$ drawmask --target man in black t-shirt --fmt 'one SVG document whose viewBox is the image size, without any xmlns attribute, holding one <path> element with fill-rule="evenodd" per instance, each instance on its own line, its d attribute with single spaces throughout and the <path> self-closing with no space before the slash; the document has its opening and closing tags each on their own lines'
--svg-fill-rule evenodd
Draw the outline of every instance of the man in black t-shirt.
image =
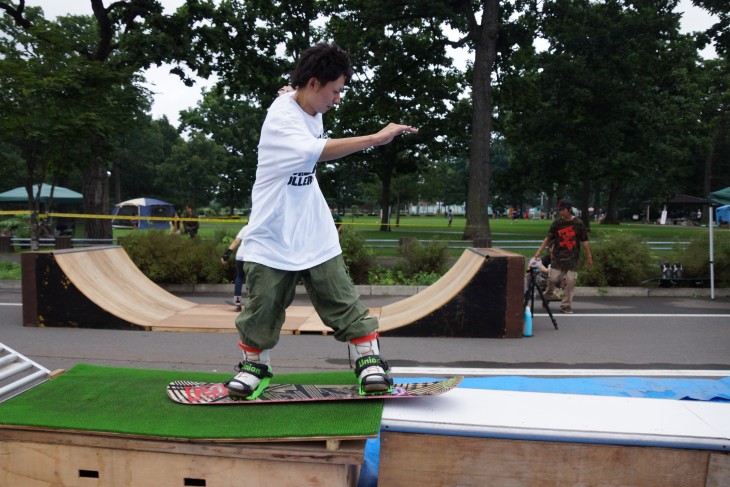
<svg viewBox="0 0 730 487">
<path fill-rule="evenodd" d="M 572 305 L 573 293 L 577 277 L 578 264 L 582 246 L 586 253 L 588 266 L 592 266 L 593 260 L 588 240 L 587 230 L 584 223 L 572 214 L 572 202 L 563 199 L 558 206 L 560 217 L 552 224 L 548 234 L 534 256 L 538 258 L 546 246 L 552 246 L 552 259 L 545 296 L 548 300 L 552 297 L 556 286 L 563 282 L 565 293 L 561 303 L 561 312 L 573 314 Z"/>
</svg>

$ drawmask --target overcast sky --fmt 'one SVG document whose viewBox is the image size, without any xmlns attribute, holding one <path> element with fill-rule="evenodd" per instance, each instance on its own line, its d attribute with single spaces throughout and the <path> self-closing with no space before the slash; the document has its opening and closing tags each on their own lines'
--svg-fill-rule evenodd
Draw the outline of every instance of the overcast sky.
<svg viewBox="0 0 730 487">
<path fill-rule="evenodd" d="M 159 68 L 153 67 L 144 74 L 148 82 L 146 86 L 155 94 L 152 109 L 152 116 L 159 119 L 165 114 L 173 125 L 178 126 L 178 115 L 180 111 L 195 106 L 201 98 L 201 89 L 212 84 L 211 80 L 201 80 L 192 87 L 186 87 L 177 76 L 169 74 L 169 67 L 163 66 Z M 26 6 L 41 6 L 47 18 L 54 18 L 60 15 L 76 14 L 81 15 L 92 15 L 90 0 L 26 0 Z M 684 13 L 682 20 L 682 32 L 702 31 L 709 27 L 715 21 L 703 10 L 692 6 L 691 0 L 681 0 L 678 10 Z M 165 13 L 173 13 L 185 0 L 159 0 L 165 9 Z M 714 57 L 714 50 L 710 48 L 702 53 L 706 57 Z M 104 4 L 110 5 L 108 0 Z"/>
</svg>

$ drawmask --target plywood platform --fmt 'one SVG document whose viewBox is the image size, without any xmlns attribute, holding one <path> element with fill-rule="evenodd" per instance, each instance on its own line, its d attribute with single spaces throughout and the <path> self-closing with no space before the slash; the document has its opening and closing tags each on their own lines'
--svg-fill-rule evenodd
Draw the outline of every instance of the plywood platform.
<svg viewBox="0 0 730 487">
<path fill-rule="evenodd" d="M 10 429 L 0 427 L 0 485 L 31 487 L 49 486 L 76 487 L 83 485 L 107 486 L 173 487 L 230 485 L 265 486 L 296 486 L 307 485 L 356 486 L 364 456 L 365 440 L 336 439 L 299 443 L 192 442 L 120 437 L 60 431 L 53 432 L 28 429 Z"/>
</svg>

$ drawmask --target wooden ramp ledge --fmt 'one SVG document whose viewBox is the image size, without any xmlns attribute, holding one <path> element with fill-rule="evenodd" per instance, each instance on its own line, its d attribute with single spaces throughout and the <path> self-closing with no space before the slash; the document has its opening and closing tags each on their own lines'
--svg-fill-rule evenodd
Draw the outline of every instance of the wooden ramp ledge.
<svg viewBox="0 0 730 487">
<path fill-rule="evenodd" d="M 384 307 L 369 307 L 370 315 L 379 318 L 381 332 L 403 327 L 434 312 L 459 295 L 466 283 L 469 283 L 480 270 L 488 257 L 485 252 L 478 249 L 467 249 L 447 273 L 432 285 L 415 295 Z M 231 314 L 232 306 L 204 306 L 200 305 L 164 318 L 150 326 L 150 330 L 155 331 L 229 332 L 235 331 L 235 314 Z M 332 333 L 332 329 L 324 325 L 312 306 L 292 306 L 287 309 L 287 317 L 282 329 L 282 334 L 291 334 L 314 333 L 326 335 Z M 489 249 L 492 254 L 499 251 Z"/>
<path fill-rule="evenodd" d="M 61 250 L 52 252 L 54 260 L 64 275 L 91 304 L 121 320 L 154 331 L 178 331 L 235 333 L 235 311 L 231 306 L 201 305 L 179 298 L 163 289 L 147 278 L 134 264 L 121 246 Z M 458 297 L 465 287 L 480 270 L 489 257 L 484 249 L 467 249 L 447 273 L 435 283 L 416 295 L 381 308 L 370 308 L 370 314 L 379 318 L 382 332 L 406 326 L 434 312 Z M 287 318 L 281 332 L 285 334 L 318 333 L 327 335 L 333 331 L 323 324 L 312 307 L 293 307 L 287 309 Z M 490 249 L 491 255 L 498 251 Z"/>
</svg>

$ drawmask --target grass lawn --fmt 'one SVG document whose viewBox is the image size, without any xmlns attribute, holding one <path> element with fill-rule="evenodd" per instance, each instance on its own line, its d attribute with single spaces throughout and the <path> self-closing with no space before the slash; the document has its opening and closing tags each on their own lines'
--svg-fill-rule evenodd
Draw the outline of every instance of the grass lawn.
<svg viewBox="0 0 730 487">
<path fill-rule="evenodd" d="M 454 241 L 461 241 L 466 221 L 463 217 L 455 217 L 450 228 L 446 218 L 442 216 L 422 217 L 401 217 L 397 225 L 393 218 L 391 231 L 380 231 L 380 221 L 378 217 L 354 217 L 347 215 L 342 218 L 345 227 L 362 233 L 367 240 L 397 240 L 401 238 L 413 238 L 421 240 Z M 616 232 L 627 232 L 635 235 L 648 242 L 685 242 L 708 232 L 707 226 L 691 227 L 667 225 L 655 225 L 635 223 L 624 223 L 620 225 L 601 225 L 591 221 L 590 235 L 591 241 L 599 241 L 606 236 Z M 527 249 L 509 249 L 514 252 L 530 257 L 547 233 L 551 223 L 549 220 L 512 220 L 508 218 L 490 219 L 490 228 L 495 246 L 506 240 L 526 240 Z M 208 221 L 201 221 L 199 236 L 206 238 L 214 238 L 222 231 L 233 237 L 247 220 L 243 219 L 230 221 L 223 219 L 212 219 Z M 374 248 L 376 255 L 383 256 L 393 256 L 398 254 L 397 248 Z M 131 230 L 120 230 L 114 229 L 115 238 L 131 232 Z M 450 252 L 453 256 L 461 255 L 463 249 L 451 247 Z M 654 252 L 658 257 L 672 252 L 659 250 Z M 722 233 L 728 230 L 717 230 Z"/>
<path fill-rule="evenodd" d="M 444 217 L 401 217 L 399 224 L 392 220 L 390 232 L 380 232 L 380 220 L 376 217 L 356 217 L 345 216 L 342 221 L 345 227 L 362 232 L 370 239 L 397 239 L 403 237 L 423 239 L 435 238 L 439 240 L 461 240 L 465 225 L 465 218 L 454 218 L 451 228 Z M 598 238 L 608 233 L 618 231 L 626 231 L 648 239 L 683 239 L 690 238 L 708 231 L 707 227 L 691 227 L 664 225 L 666 226 L 631 223 L 624 223 L 620 225 L 601 225 L 591 222 L 591 237 Z M 512 221 L 506 218 L 490 219 L 490 229 L 495 240 L 502 240 L 520 237 L 541 239 L 545 236 L 552 221 L 546 220 L 518 220 Z M 221 220 L 201 221 L 199 235 L 212 238 L 217 230 L 223 229 L 231 233 L 237 232 L 247 221 L 242 219 L 230 222 Z M 115 237 L 127 231 L 115 230 Z"/>
</svg>

